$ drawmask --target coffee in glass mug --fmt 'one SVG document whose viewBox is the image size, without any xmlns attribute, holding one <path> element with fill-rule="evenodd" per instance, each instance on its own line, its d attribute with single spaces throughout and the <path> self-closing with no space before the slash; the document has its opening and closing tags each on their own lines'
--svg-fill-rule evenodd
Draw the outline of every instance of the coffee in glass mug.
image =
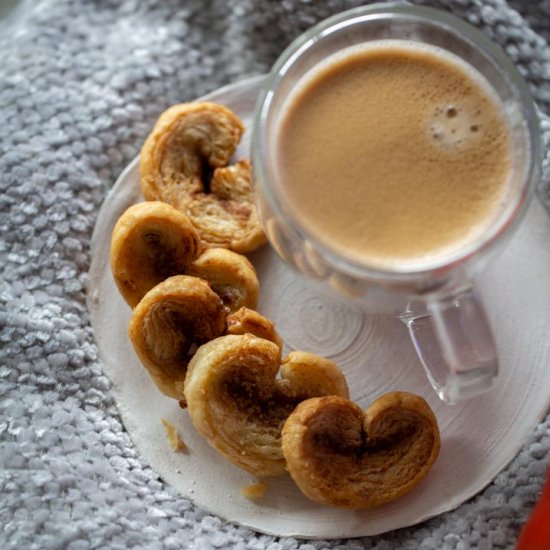
<svg viewBox="0 0 550 550">
<path fill-rule="evenodd" d="M 290 95 L 280 124 L 275 152 L 283 190 L 293 215 L 325 246 L 368 266 L 390 269 L 394 266 L 426 267 L 458 253 L 490 227 L 506 203 L 512 163 L 511 135 L 501 102 L 481 74 L 458 58 L 437 48 L 396 40 L 376 42 L 365 47 L 341 51 L 305 77 Z"/>
<path fill-rule="evenodd" d="M 325 288 L 354 295 L 354 302 L 369 312 L 397 314 L 406 324 L 419 358 L 437 394 L 451 403 L 489 390 L 498 372 L 498 360 L 492 332 L 472 279 L 507 241 L 523 217 L 540 172 L 540 137 L 536 110 L 525 83 L 505 54 L 479 31 L 451 15 L 433 9 L 409 5 L 375 4 L 345 12 L 317 25 L 294 42 L 278 60 L 257 103 L 252 144 L 253 173 L 260 216 L 270 241 L 281 257 L 307 276 L 322 281 Z"/>
</svg>

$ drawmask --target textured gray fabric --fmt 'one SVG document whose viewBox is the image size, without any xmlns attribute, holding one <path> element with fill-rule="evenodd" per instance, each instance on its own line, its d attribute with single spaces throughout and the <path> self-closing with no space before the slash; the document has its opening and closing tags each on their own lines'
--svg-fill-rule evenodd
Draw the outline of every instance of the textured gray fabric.
<svg viewBox="0 0 550 550">
<path fill-rule="evenodd" d="M 136 453 L 119 417 L 97 353 L 85 303 L 90 239 L 101 201 L 120 172 L 136 154 L 159 113 L 170 104 L 190 99 L 245 76 L 266 72 L 282 49 L 303 30 L 326 16 L 359 4 L 353 1 L 263 0 L 200 1 L 32 0 L 0 26 L 0 262 L 2 273 L 0 284 L 0 548 L 197 548 L 282 549 L 511 548 L 539 492 L 550 457 L 550 416 L 538 426 L 514 461 L 481 493 L 455 511 L 417 526 L 376 537 L 346 541 L 301 541 L 263 536 L 204 513 L 163 483 Z M 550 37 L 550 1 L 490 0 L 436 0 L 426 3 L 447 9 L 475 24 L 504 47 L 528 80 L 541 109 L 550 114 L 550 50 L 542 36 Z M 547 188 L 540 191 L 550 202 Z"/>
</svg>

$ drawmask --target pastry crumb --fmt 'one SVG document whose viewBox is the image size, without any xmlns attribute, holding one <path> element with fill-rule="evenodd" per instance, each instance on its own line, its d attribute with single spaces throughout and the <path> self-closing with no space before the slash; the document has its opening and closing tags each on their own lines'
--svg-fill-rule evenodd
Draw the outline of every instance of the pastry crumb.
<svg viewBox="0 0 550 550">
<path fill-rule="evenodd" d="M 246 498 L 250 500 L 259 500 L 263 498 L 265 494 L 267 488 L 267 484 L 263 481 L 260 481 L 241 487 L 241 494 Z"/>
<path fill-rule="evenodd" d="M 181 438 L 177 430 L 174 425 L 167 420 L 161 417 L 161 421 L 166 431 L 166 435 L 172 449 L 172 450 L 176 452 L 181 451 L 186 451 L 187 447 L 185 443 Z"/>
</svg>

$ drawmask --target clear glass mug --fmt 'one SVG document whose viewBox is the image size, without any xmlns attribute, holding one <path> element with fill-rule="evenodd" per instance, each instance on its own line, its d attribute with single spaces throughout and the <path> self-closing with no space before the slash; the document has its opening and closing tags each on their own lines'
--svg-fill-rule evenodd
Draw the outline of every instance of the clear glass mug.
<svg viewBox="0 0 550 550">
<path fill-rule="evenodd" d="M 255 190 L 260 218 L 270 242 L 281 258 L 300 272 L 334 293 L 349 298 L 368 313 L 397 315 L 406 325 L 419 358 L 433 387 L 442 400 L 453 403 L 487 391 L 492 385 L 498 373 L 498 357 L 491 329 L 480 298 L 473 284 L 473 278 L 509 239 L 523 217 L 539 177 L 541 160 L 539 123 L 535 106 L 524 81 L 506 55 L 479 31 L 454 16 L 429 8 L 399 4 L 375 4 L 343 12 L 322 22 L 302 35 L 285 50 L 273 67 L 256 105 L 252 142 L 252 160 Z M 288 95 L 302 76 L 329 56 L 349 47 L 380 39 L 404 39 L 434 45 L 457 55 L 484 75 L 504 105 L 512 136 L 513 150 L 513 173 L 506 206 L 490 230 L 451 258 L 421 270 L 400 266 L 384 271 L 356 263 L 323 246 L 285 207 L 286 200 L 272 152 L 276 142 L 275 124 Z"/>
</svg>

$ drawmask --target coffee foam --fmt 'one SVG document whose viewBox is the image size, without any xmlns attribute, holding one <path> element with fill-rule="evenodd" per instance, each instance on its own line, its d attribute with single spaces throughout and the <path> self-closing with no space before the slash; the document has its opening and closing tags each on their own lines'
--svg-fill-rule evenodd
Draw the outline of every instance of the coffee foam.
<svg viewBox="0 0 550 550">
<path fill-rule="evenodd" d="M 381 39 L 347 47 L 332 54 L 308 70 L 295 84 L 292 91 L 286 99 L 281 109 L 281 113 L 285 112 L 292 103 L 315 81 L 323 77 L 323 73 L 330 70 L 341 63 L 355 57 L 361 56 L 370 52 L 399 53 L 405 51 L 412 53 L 426 53 L 435 56 L 441 61 L 445 62 L 459 69 L 465 73 L 474 81 L 476 85 L 482 87 L 487 95 L 496 103 L 500 103 L 499 98 L 480 72 L 455 54 L 435 45 L 403 39 Z"/>
</svg>

